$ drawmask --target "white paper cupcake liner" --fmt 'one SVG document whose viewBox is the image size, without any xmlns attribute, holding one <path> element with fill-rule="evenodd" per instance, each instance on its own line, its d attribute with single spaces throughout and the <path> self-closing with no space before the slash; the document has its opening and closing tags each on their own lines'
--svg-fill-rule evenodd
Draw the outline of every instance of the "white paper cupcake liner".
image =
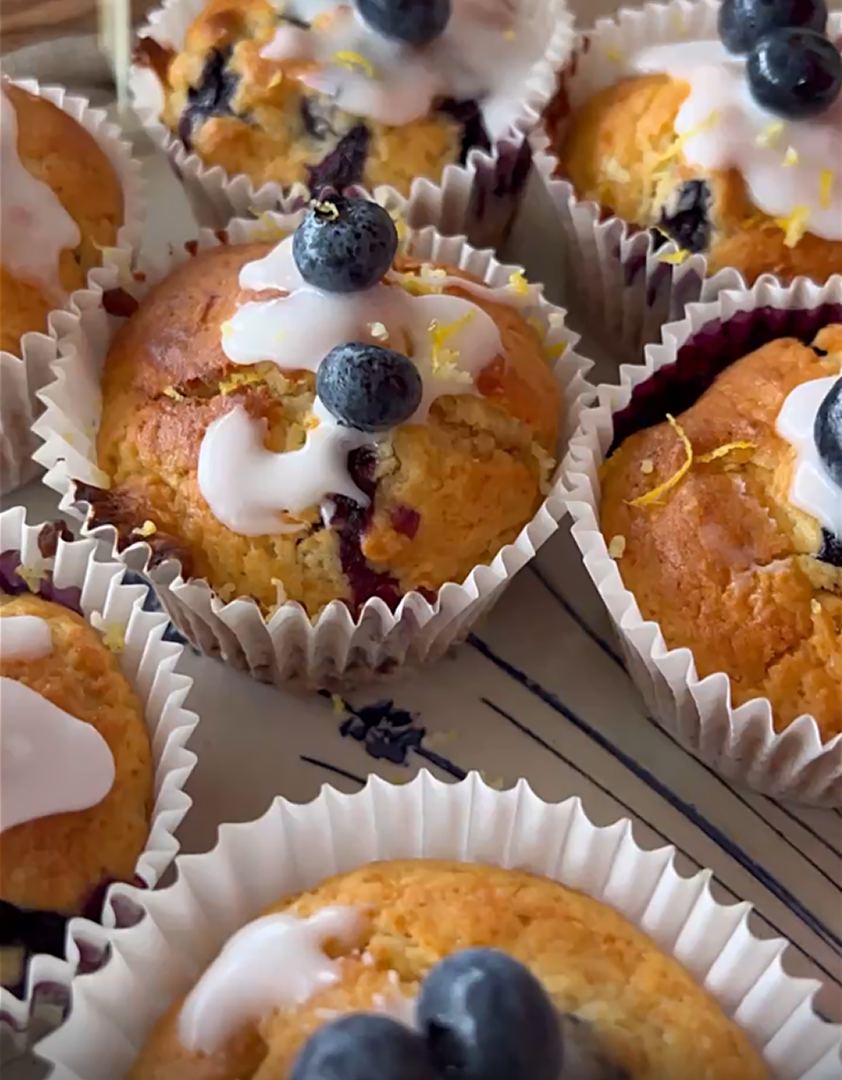
<svg viewBox="0 0 842 1080">
<path fill-rule="evenodd" d="M 0 494 L 7 494 L 33 477 L 37 470 L 31 456 L 38 443 L 29 428 L 41 410 L 36 394 L 51 378 L 50 365 L 58 355 L 58 340 L 68 326 L 62 311 L 53 311 L 43 332 L 33 331 L 22 336 L 19 355 L 4 351 L 0 353 L 0 488 Z M 103 266 L 125 265 L 140 248 L 144 215 L 143 183 L 140 163 L 133 158 L 130 144 L 124 140 L 118 126 L 109 122 L 105 110 L 91 108 L 85 98 L 70 95 L 61 87 L 40 85 L 31 78 L 12 81 L 31 94 L 46 99 L 72 117 L 90 133 L 107 156 L 121 182 L 124 198 L 124 223 L 118 233 L 116 247 L 103 250 Z M 89 275 L 89 282 L 95 279 L 100 269 L 93 269 Z"/>
<path fill-rule="evenodd" d="M 677 959 L 747 1034 L 766 1061 L 772 1080 L 839 1080 L 842 1027 L 821 1021 L 811 1007 L 819 982 L 787 976 L 782 963 L 786 941 L 756 939 L 749 926 L 750 904 L 721 905 L 713 898 L 707 869 L 687 879 L 676 872 L 674 847 L 645 851 L 636 842 L 628 818 L 602 829 L 591 822 L 577 797 L 555 805 L 542 802 L 524 781 L 502 793 L 487 787 L 475 773 L 458 784 L 444 784 L 424 771 L 408 785 L 394 787 L 373 776 L 364 791 L 346 796 L 326 786 L 317 800 L 302 807 L 278 798 L 262 818 L 243 825 L 223 825 L 213 852 L 178 858 L 178 883 L 152 895 L 121 887 L 120 898 L 146 914 L 133 928 L 101 931 L 113 950 L 110 963 L 95 974 L 78 978 L 73 985 L 73 1007 L 68 1023 L 38 1046 L 38 1054 L 54 1067 L 53 1080 L 116 1080 L 127 1072 L 154 1025 L 176 997 L 186 992 L 231 934 L 285 896 L 315 887 L 322 879 L 380 860 L 426 858 L 479 863 L 531 872 L 580 890 L 617 910 L 666 952 Z"/>
<path fill-rule="evenodd" d="M 519 99 L 493 95 L 483 109 L 493 146 L 492 153 L 472 149 L 464 166 L 449 166 L 439 182 L 448 213 L 443 217 L 426 216 L 425 209 L 433 183 L 423 180 L 414 182 L 409 199 L 412 209 L 407 218 L 415 228 L 435 224 L 448 235 L 466 235 L 475 246 L 499 246 L 511 224 L 530 169 L 531 153 L 525 137 L 535 125 L 554 91 L 556 74 L 568 57 L 574 41 L 573 20 L 563 0 L 512 0 L 512 6 L 523 11 L 522 20 L 531 24 L 540 19 L 545 27 L 546 49 L 531 67 Z M 135 109 L 152 140 L 166 153 L 177 176 L 181 179 L 201 226 L 224 228 L 232 217 L 254 215 L 270 210 L 293 212 L 309 197 L 305 185 L 298 184 L 285 191 L 278 183 L 267 183 L 257 190 L 247 175 L 229 175 L 219 166 L 209 167 L 161 122 L 163 93 L 159 79 L 149 68 L 135 64 L 129 79 Z M 151 13 L 139 34 L 180 50 L 189 24 L 204 8 L 208 0 L 165 0 L 163 6 Z"/>
<path fill-rule="evenodd" d="M 725 269 L 709 277 L 706 257 L 696 254 L 675 265 L 663 259 L 679 250 L 674 242 L 664 243 L 656 250 L 652 233 L 616 217 L 605 217 L 599 204 L 579 198 L 569 180 L 553 176 L 559 163 L 542 125 L 531 136 L 534 164 L 550 198 L 561 236 L 555 246 L 559 269 L 588 324 L 604 337 L 618 363 L 638 363 L 645 344 L 658 341 L 662 324 L 681 318 L 687 303 L 714 300 L 721 290 L 747 287 L 737 269 Z M 628 74 L 627 59 L 645 47 L 686 40 L 717 40 L 718 0 L 673 0 L 667 3 L 647 3 L 638 9 L 622 8 L 614 18 L 599 19 L 593 29 L 580 34 L 573 59 L 561 76 L 560 85 L 574 111 L 595 93 Z M 830 15 L 830 35 L 835 38 L 842 30 L 842 12 Z"/>
<path fill-rule="evenodd" d="M 78 604 L 87 621 L 118 634 L 124 644 L 120 655 L 122 670 L 142 701 L 153 752 L 155 802 L 148 841 L 135 869 L 135 877 L 153 889 L 180 850 L 175 832 L 193 802 L 183 788 L 198 759 L 185 745 L 200 719 L 183 705 L 193 680 L 176 669 L 184 647 L 167 639 L 168 618 L 159 610 L 147 610 L 148 586 L 125 584 L 126 569 L 120 562 L 95 559 L 97 543 L 92 539 L 66 541 L 58 538 L 58 531 L 52 524 L 27 525 L 25 508 L 15 507 L 0 513 L 0 554 L 4 555 L 6 574 L 22 565 L 27 583 L 50 581 L 58 602 L 69 599 L 61 590 L 72 589 L 72 601 Z M 65 959 L 39 953 L 31 957 L 27 966 L 23 1001 L 6 988 L 0 988 L 0 1027 L 4 1060 L 22 1049 L 66 1010 L 67 997 L 56 990 L 68 984 L 81 960 L 87 965 L 95 962 L 100 953 L 88 950 L 82 958 L 75 937 L 77 930 L 82 941 L 95 924 L 86 919 L 74 919 L 68 932 Z M 6 553 L 17 553 L 17 562 L 10 560 Z"/>
<path fill-rule="evenodd" d="M 151 546 L 141 540 L 117 554 L 117 533 L 112 526 L 92 527 L 91 534 L 107 540 L 114 556 L 124 559 L 135 570 L 148 573 L 176 626 L 202 650 L 266 682 L 279 684 L 294 681 L 311 687 L 346 688 L 437 659 L 465 637 L 471 625 L 498 599 L 505 586 L 556 530 L 563 511 L 562 492 L 557 469 L 548 497 L 514 542 L 501 549 L 490 565 L 477 566 L 463 583 L 445 583 L 433 604 L 416 591 L 405 595 L 394 613 L 380 598 L 369 599 L 356 620 L 343 602 L 333 601 L 313 622 L 299 603 L 285 602 L 267 622 L 254 600 L 240 598 L 225 604 L 204 580 L 182 578 L 180 563 L 171 559 L 156 566 L 150 564 Z M 46 410 L 34 429 L 44 441 L 35 458 L 49 469 L 45 482 L 62 495 L 61 509 L 80 517 L 89 507 L 75 501 L 73 480 L 103 488 L 109 479 L 96 467 L 95 437 L 101 409 L 98 385 L 109 337 L 90 331 L 53 364 L 55 379 L 41 394 Z M 564 347 L 553 368 L 563 398 L 557 459 L 562 457 L 578 416 L 580 398 L 594 395 L 584 376 L 592 365 L 574 351 L 578 338 L 564 324 L 565 313 L 540 297 L 538 313 L 547 328 L 545 348 Z M 477 275 L 492 287 L 506 284 L 517 267 L 500 265 L 489 251 L 477 251 L 460 238 L 442 238 L 433 228 L 407 231 L 402 250 L 420 259 L 453 265 Z M 265 236 L 268 227 L 279 236 L 294 230 L 304 211 L 294 215 L 264 214 L 261 220 L 233 221 L 227 233 L 234 243 Z M 94 290 L 86 298 L 88 323 L 98 314 L 103 325 L 108 321 L 101 307 L 102 295 Z M 137 296 L 169 271 L 169 267 L 147 275 L 143 285 L 131 284 Z M 204 230 L 199 239 L 200 248 L 220 244 L 218 233 Z M 173 263 L 189 257 L 183 249 L 173 255 Z"/>
<path fill-rule="evenodd" d="M 769 321 L 769 314 L 759 310 L 806 311 L 827 305 L 842 306 L 842 276 L 835 276 L 823 287 L 803 279 L 786 288 L 769 276 L 761 277 L 751 290 L 724 291 L 715 302 L 689 305 L 685 319 L 663 328 L 663 345 L 647 347 L 645 364 L 620 368 L 620 386 L 600 385 L 598 405 L 582 410 L 581 421 L 562 466 L 562 482 L 567 490 L 567 506 L 574 520 L 572 533 L 584 557 L 584 563 L 616 627 L 626 664 L 655 718 L 701 758 L 730 780 L 749 785 L 771 796 L 829 807 L 842 807 L 842 734 L 823 744 L 815 718 L 805 714 L 780 733 L 774 731 L 771 702 L 761 697 L 733 708 L 728 676 L 720 672 L 699 680 L 691 651 L 687 648 L 669 649 L 656 622 L 644 621 L 634 596 L 624 585 L 616 562 L 611 558 L 600 528 L 600 486 L 598 474 L 614 438 L 614 414 L 629 404 L 633 390 L 660 369 L 675 362 L 679 348 L 705 326 L 757 310 L 759 319 Z"/>
</svg>

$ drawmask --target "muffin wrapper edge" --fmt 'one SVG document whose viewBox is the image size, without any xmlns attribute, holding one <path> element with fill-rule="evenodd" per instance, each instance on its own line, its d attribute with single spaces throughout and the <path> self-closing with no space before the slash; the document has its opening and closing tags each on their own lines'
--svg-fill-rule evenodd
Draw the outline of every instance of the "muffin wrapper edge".
<svg viewBox="0 0 842 1080">
<path fill-rule="evenodd" d="M 144 602 L 150 593 L 147 585 L 124 584 L 125 568 L 120 562 L 96 559 L 97 544 L 94 539 L 59 540 L 54 557 L 44 558 L 38 543 L 45 525 L 27 525 L 24 507 L 15 507 L 0 513 L 0 552 L 19 551 L 21 564 L 33 575 L 51 572 L 54 588 L 79 590 L 81 611 L 89 624 L 97 613 L 108 630 L 119 634 L 123 643 L 120 666 L 141 700 L 152 749 L 154 768 L 154 802 L 148 840 L 135 868 L 135 877 L 153 889 L 178 853 L 179 845 L 175 833 L 193 801 L 183 788 L 196 763 L 196 755 L 185 747 L 200 718 L 183 705 L 193 680 L 177 670 L 184 647 L 165 638 L 169 620 L 160 610 L 146 610 Z M 95 965 L 102 957 L 100 927 L 88 919 L 81 918 L 69 920 L 64 959 L 42 953 L 29 957 L 23 1001 L 6 988 L 0 988 L 0 1026 L 4 1063 L 55 1023 L 67 1004 L 66 994 L 56 994 L 56 987 L 67 987 L 77 967 Z M 106 895 L 105 910 L 110 908 L 111 887 Z"/>
<path fill-rule="evenodd" d="M 782 960 L 787 945 L 782 939 L 760 940 L 751 932 L 749 903 L 722 905 L 712 897 L 710 870 L 686 878 L 677 873 L 672 846 L 648 852 L 637 844 L 628 818 L 601 829 L 591 822 L 578 797 L 553 805 L 538 799 L 524 780 L 507 792 L 492 790 L 475 774 L 456 784 L 441 783 L 424 771 L 409 784 L 395 787 L 373 776 L 364 791 L 348 796 L 326 786 L 316 800 L 302 807 L 278 798 L 262 818 L 244 825 L 223 825 L 213 852 L 180 858 L 177 884 L 151 895 L 121 887 L 126 905 L 141 909 L 146 916 L 130 929 L 100 931 L 111 943 L 113 961 L 97 973 L 76 982 L 72 1015 L 66 1025 L 38 1046 L 39 1055 L 55 1066 L 55 1080 L 110 1080 L 125 1073 L 160 1015 L 175 997 L 187 991 L 230 935 L 284 896 L 315 887 L 322 879 L 380 860 L 428 858 L 477 863 L 527 871 L 564 883 L 612 906 L 682 964 L 748 1034 L 776 1080 L 831 1080 L 839 1074 L 842 1028 L 819 1020 L 810 1003 L 820 983 L 787 975 Z"/>
<path fill-rule="evenodd" d="M 662 345 L 646 347 L 646 364 L 621 366 L 619 386 L 600 385 L 598 404 L 582 410 L 580 424 L 562 464 L 562 482 L 566 490 L 566 504 L 574 522 L 572 533 L 584 557 L 584 563 L 615 625 L 628 671 L 640 689 L 653 716 L 689 748 L 730 780 L 746 784 L 768 795 L 826 807 L 842 807 L 842 734 L 823 744 L 815 718 L 805 714 L 780 733 L 774 732 L 771 702 L 761 697 L 734 708 L 731 701 L 730 680 L 721 672 L 699 680 L 690 649 L 668 649 L 658 625 L 643 618 L 633 595 L 624 585 L 599 526 L 600 492 L 598 473 L 614 438 L 614 415 L 630 402 L 633 390 L 660 369 L 675 362 L 679 348 L 703 328 L 720 319 L 724 325 L 735 315 L 757 311 L 759 320 L 767 318 L 759 309 L 806 310 L 828 305 L 842 305 L 842 276 L 836 276 L 822 287 L 803 279 L 786 288 L 769 276 L 761 277 L 751 290 L 725 291 L 715 301 L 690 305 L 683 320 L 664 327 Z"/>
<path fill-rule="evenodd" d="M 183 580 L 180 565 L 175 559 L 149 568 L 150 546 L 140 541 L 117 554 L 115 530 L 108 525 L 94 529 L 93 535 L 107 538 L 115 558 L 123 558 L 133 569 L 148 573 L 177 627 L 201 649 L 262 681 L 344 689 L 437 659 L 466 636 L 470 627 L 500 596 L 505 586 L 557 529 L 563 510 L 558 469 L 547 498 L 516 540 L 499 551 L 490 565 L 477 566 L 463 583 L 445 583 L 433 604 L 416 591 L 405 595 L 394 614 L 379 598 L 368 600 L 356 621 L 346 605 L 335 600 L 312 622 L 300 604 L 286 601 L 267 623 L 255 602 L 241 598 L 225 604 L 203 580 Z M 99 378 L 109 339 L 108 319 L 101 305 L 101 293 L 87 295 L 88 334 L 78 335 L 53 366 L 55 380 L 42 394 L 47 409 L 34 430 L 44 441 L 35 458 L 50 469 L 45 482 L 63 495 L 62 509 L 81 517 L 80 505 L 74 503 L 72 479 L 107 487 L 95 463 L 95 433 L 100 418 Z M 578 338 L 564 324 L 564 313 L 541 298 L 539 309 L 549 327 L 544 347 L 564 346 L 553 368 L 563 396 L 557 459 L 561 461 L 581 398 L 594 396 L 584 376 L 592 364 L 574 351 Z M 489 251 L 476 251 L 461 238 L 445 238 L 430 228 L 408 231 L 403 250 L 421 259 L 459 266 L 493 285 L 505 285 L 516 267 L 500 265 Z M 280 234 L 294 230 L 304 211 L 291 215 L 265 215 L 260 221 L 236 220 L 227 231 L 233 243 L 264 235 L 269 220 Z M 221 243 L 217 234 L 203 230 L 199 243 L 203 248 Z M 170 267 L 147 275 L 146 288 L 165 274 Z M 188 258 L 184 250 L 174 254 L 176 261 Z M 91 327 L 94 315 L 99 317 L 100 327 Z"/>
<path fill-rule="evenodd" d="M 67 322 L 66 310 L 58 309 L 49 314 L 46 332 L 30 331 L 21 338 L 20 356 L 3 350 L 0 355 L 0 493 L 4 495 L 35 477 L 37 470 L 31 456 L 38 442 L 29 429 L 41 410 L 36 394 L 51 380 L 50 365 L 59 353 L 61 336 L 72 323 Z M 131 146 L 124 138 L 118 126 L 109 121 L 105 109 L 91 108 L 87 99 L 69 94 L 60 86 L 41 86 L 33 78 L 11 81 L 32 94 L 50 101 L 82 125 L 95 139 L 110 161 L 121 182 L 124 198 L 124 224 L 118 232 L 117 246 L 103 250 L 103 267 L 126 265 L 140 248 L 145 211 L 144 192 L 140 163 L 133 158 Z M 101 270 L 95 267 L 89 274 L 89 283 Z M 75 294 L 69 298 L 68 306 L 75 298 Z"/>
<path fill-rule="evenodd" d="M 662 324 L 680 319 L 687 303 L 714 300 L 722 290 L 747 287 L 737 269 L 724 269 L 709 277 L 706 256 L 697 253 L 676 264 L 665 260 L 679 251 L 672 240 L 657 248 L 650 230 L 636 227 L 615 216 L 605 218 L 599 204 L 578 198 L 570 181 L 553 176 L 558 163 L 542 123 L 530 135 L 535 171 L 540 177 L 564 242 L 554 246 L 558 271 L 576 297 L 577 309 L 591 326 L 597 327 L 618 363 L 639 363 L 645 344 L 658 341 Z M 559 79 L 574 109 L 596 92 L 628 73 L 622 61 L 644 47 L 681 41 L 718 39 L 716 0 L 672 0 L 666 3 L 647 3 L 636 9 L 622 8 L 615 17 L 597 20 L 594 29 L 581 33 L 571 62 Z M 830 12 L 832 35 L 842 32 L 842 13 Z"/>
<path fill-rule="evenodd" d="M 555 87 L 556 74 L 570 54 L 574 38 L 572 18 L 563 0 L 514 0 L 517 5 L 541 12 L 547 23 L 547 45 L 543 55 L 532 67 L 521 99 L 511 101 L 503 96 L 495 102 L 503 116 L 490 153 L 477 149 L 470 151 L 464 165 L 449 165 L 436 185 L 427 179 L 416 179 L 410 188 L 408 222 L 418 228 L 433 224 L 448 235 L 467 235 L 475 247 L 499 247 L 511 225 L 530 171 L 531 153 L 525 137 L 535 126 Z M 165 153 L 183 185 L 200 225 L 211 228 L 225 228 L 231 218 L 257 215 L 270 210 L 293 213 L 310 197 L 307 187 L 299 183 L 286 190 L 272 181 L 257 189 L 246 174 L 230 175 L 219 166 L 210 167 L 195 153 L 190 152 L 160 119 L 164 99 L 158 78 L 149 68 L 134 64 L 129 78 L 134 107 L 148 135 Z M 165 0 L 164 5 L 151 13 L 139 34 L 180 48 L 190 22 L 204 9 L 207 0 Z"/>
</svg>

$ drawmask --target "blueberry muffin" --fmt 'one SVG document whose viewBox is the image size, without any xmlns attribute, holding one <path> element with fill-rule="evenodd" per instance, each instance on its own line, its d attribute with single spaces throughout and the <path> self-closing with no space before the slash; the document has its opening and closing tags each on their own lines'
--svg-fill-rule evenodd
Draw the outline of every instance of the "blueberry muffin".
<svg viewBox="0 0 842 1080">
<path fill-rule="evenodd" d="M 730 364 L 684 412 L 679 404 L 694 389 L 694 345 L 673 369 L 664 369 L 662 386 L 643 384 L 629 414 L 641 407 L 648 418 L 677 401 L 675 415 L 627 435 L 628 415 L 617 414 L 618 443 L 602 468 L 601 529 L 626 587 L 633 593 L 644 618 L 659 624 L 668 648 L 691 648 L 699 678 L 724 671 L 731 680 L 731 700 L 735 707 L 757 697 L 769 699 L 778 732 L 805 713 L 814 717 L 825 741 L 842 731 L 842 381 L 842 324 L 835 320 L 821 329 L 810 328 L 803 339 L 781 336 Z M 728 323 L 724 333 L 716 332 L 698 348 L 714 356 L 727 352 Z M 760 327 L 790 313 L 756 313 Z"/>
<path fill-rule="evenodd" d="M 0 140 L 0 167 L 3 177 L 0 199 L 0 349 L 19 355 L 21 335 L 31 330 L 46 331 L 48 312 L 63 306 L 69 293 L 84 287 L 88 271 L 101 263 L 101 248 L 114 245 L 123 220 L 123 197 L 120 183 L 104 151 L 81 125 L 52 103 L 2 79 L 0 86 L 1 135 Z"/>
<path fill-rule="evenodd" d="M 325 1076 L 390 1080 L 438 1080 L 458 1073 L 480 1080 L 749 1080 L 765 1080 L 768 1073 L 746 1037 L 689 975 L 621 916 L 599 902 L 549 880 L 519 872 L 469 864 L 409 861 L 372 864 L 329 880 L 309 892 L 282 901 L 230 939 L 187 997 L 176 1002 L 157 1025 L 129 1074 L 129 1080 L 320 1080 Z"/>
<path fill-rule="evenodd" d="M 509 4 L 494 8 L 465 0 L 421 2 L 384 3 L 380 0 L 358 0 L 357 5 L 329 3 L 276 5 L 267 0 L 212 0 L 188 28 L 178 53 L 149 37 L 140 39 L 136 61 L 154 67 L 165 92 L 161 119 L 181 142 L 210 166 L 221 166 L 228 175 L 246 174 L 255 185 L 304 183 L 315 193 L 327 185 L 340 190 L 359 183 L 369 190 L 386 183 L 406 194 L 414 177 L 438 180 L 447 164 L 463 161 L 470 148 L 491 146 L 482 113 L 482 102 L 497 90 L 518 94 L 518 83 L 543 48 L 525 26 L 520 28 Z"/>
<path fill-rule="evenodd" d="M 629 73 L 571 110 L 566 92 L 561 92 L 547 112 L 546 127 L 559 162 L 556 175 L 569 179 L 578 197 L 599 203 L 605 216 L 616 215 L 636 227 L 653 229 L 656 240 L 673 239 L 680 249 L 677 259 L 696 253 L 705 254 L 710 274 L 732 266 L 751 284 L 763 273 L 772 273 L 787 283 L 800 274 L 822 282 L 842 268 L 842 67 L 838 45 L 824 36 L 828 16 L 823 0 L 807 0 L 799 4 L 761 0 L 725 0 L 720 10 L 720 42 L 687 42 L 655 46 L 621 59 Z"/>
<path fill-rule="evenodd" d="M 64 954 L 64 928 L 67 916 L 83 913 L 97 917 L 105 885 L 115 880 L 132 881 L 137 861 L 146 845 L 153 802 L 153 772 L 150 745 L 140 701 L 122 673 L 116 655 L 105 638 L 69 607 L 26 591 L 15 570 L 3 576 L 22 588 L 16 597 L 0 591 L 0 707 L 2 711 L 0 814 L 0 899 L 2 906 L 3 984 L 15 984 L 22 973 L 20 951 Z M 73 602 L 45 581 L 46 592 Z"/>
<path fill-rule="evenodd" d="M 278 244 L 225 245 L 198 253 L 154 288 L 114 339 L 106 360 L 102 382 L 103 410 L 97 443 L 98 465 L 111 482 L 107 489 L 77 484 L 77 493 L 92 505 L 92 523 L 116 525 L 123 544 L 146 538 L 155 559 L 180 558 L 185 575 L 206 579 L 223 600 L 252 596 L 268 615 L 284 600 L 297 601 L 314 617 L 331 601 L 343 601 L 355 614 L 368 599 L 378 597 L 394 608 L 403 595 L 415 589 L 433 599 L 444 582 L 460 581 L 516 537 L 542 504 L 554 464 L 561 402 L 534 290 L 517 274 L 505 286 L 489 289 L 468 273 L 397 256 L 397 232 L 387 212 L 371 201 L 337 198 L 315 204 L 295 233 Z"/>
</svg>

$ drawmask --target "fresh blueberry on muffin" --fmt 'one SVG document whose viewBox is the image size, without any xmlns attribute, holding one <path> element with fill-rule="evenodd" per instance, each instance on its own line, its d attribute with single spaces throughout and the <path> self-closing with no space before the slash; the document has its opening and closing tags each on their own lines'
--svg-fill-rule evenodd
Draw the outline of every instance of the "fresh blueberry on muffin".
<svg viewBox="0 0 842 1080">
<path fill-rule="evenodd" d="M 207 580 L 222 600 L 253 597 L 268 618 L 284 600 L 297 601 L 314 617 L 334 600 L 356 612 L 374 596 L 394 608 L 408 591 L 434 598 L 446 581 L 462 582 L 475 567 L 488 562 L 530 522 L 546 496 L 557 447 L 561 399 L 538 293 L 518 274 L 493 289 L 467 272 L 400 256 L 396 228 L 386 211 L 374 202 L 336 197 L 315 202 L 296 232 L 279 243 L 230 244 L 196 253 L 152 290 L 116 336 L 105 362 L 97 463 L 111 481 L 109 489 L 79 488 L 93 508 L 93 522 L 115 524 L 124 544 L 146 538 L 158 559 L 179 558 L 186 575 Z"/>
<path fill-rule="evenodd" d="M 825 37 L 828 15 L 823 0 L 723 0 L 718 18 L 722 41 L 687 41 L 648 46 L 619 59 L 627 74 L 572 106 L 564 89 L 547 112 L 546 127 L 559 162 L 556 175 L 569 179 L 579 198 L 593 201 L 636 228 L 653 229 L 656 240 L 674 239 L 680 251 L 667 257 L 678 263 L 691 254 L 705 254 L 709 274 L 735 267 L 751 285 L 764 272 L 788 282 L 801 274 L 822 283 L 842 267 L 842 64 L 838 44 Z"/>
</svg>

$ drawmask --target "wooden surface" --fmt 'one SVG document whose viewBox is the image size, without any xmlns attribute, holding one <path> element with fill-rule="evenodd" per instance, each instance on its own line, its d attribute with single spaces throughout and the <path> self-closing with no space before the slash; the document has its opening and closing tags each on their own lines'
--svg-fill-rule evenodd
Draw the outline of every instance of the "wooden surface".
<svg viewBox="0 0 842 1080">
<path fill-rule="evenodd" d="M 96 0 L 0 0 L 0 51 L 4 54 L 42 40 L 92 32 L 96 29 Z M 133 0 L 133 9 L 136 19 L 141 17 L 144 12 L 157 5 L 154 0 Z"/>
</svg>

